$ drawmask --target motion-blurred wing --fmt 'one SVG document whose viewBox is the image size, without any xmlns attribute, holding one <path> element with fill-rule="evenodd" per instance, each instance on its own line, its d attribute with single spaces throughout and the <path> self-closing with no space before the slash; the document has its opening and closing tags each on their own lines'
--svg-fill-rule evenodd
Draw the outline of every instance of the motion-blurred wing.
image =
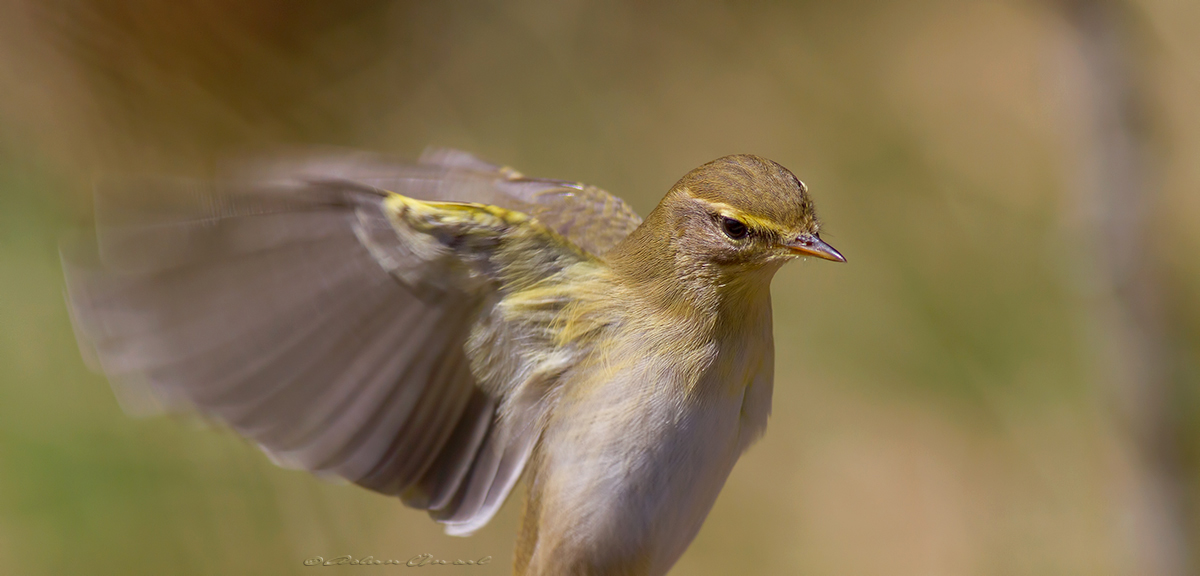
<svg viewBox="0 0 1200 576">
<path fill-rule="evenodd" d="M 100 185 L 96 193 L 97 243 L 63 252 L 69 298 L 81 343 L 112 381 L 122 403 L 136 411 L 149 397 L 167 409 L 196 409 L 223 422 L 254 441 L 282 465 L 340 476 L 373 490 L 402 497 L 409 506 L 427 509 L 453 533 L 467 533 L 483 525 L 494 515 L 520 475 L 540 431 L 534 414 L 499 419 L 498 410 L 536 410 L 536 400 L 509 398 L 519 394 L 519 382 L 482 384 L 473 373 L 465 345 L 481 318 L 502 294 L 501 281 L 446 281 L 465 270 L 453 257 L 424 261 L 398 233 L 387 211 L 388 193 L 330 172 L 285 176 L 274 167 L 269 178 L 233 179 L 219 186 L 152 180 Z M 388 174 L 392 189 L 428 198 L 451 184 L 459 167 L 391 165 Z"/>
<path fill-rule="evenodd" d="M 256 180 L 307 178 L 313 180 L 340 179 L 398 192 L 411 197 L 428 200 L 472 202 L 498 206 L 536 217 L 540 222 L 588 252 L 599 255 L 609 250 L 641 224 L 641 218 L 624 201 L 597 187 L 576 182 L 529 178 L 510 168 L 494 165 L 465 152 L 434 148 L 426 151 L 415 166 L 382 155 L 370 153 L 322 150 L 280 155 L 271 160 L 257 159 L 246 166 Z"/>
</svg>

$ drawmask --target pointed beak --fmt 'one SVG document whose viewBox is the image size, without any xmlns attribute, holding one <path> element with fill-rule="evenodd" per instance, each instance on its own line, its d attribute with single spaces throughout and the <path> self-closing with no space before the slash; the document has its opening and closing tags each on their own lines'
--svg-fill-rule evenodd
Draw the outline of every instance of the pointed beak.
<svg viewBox="0 0 1200 576">
<path fill-rule="evenodd" d="M 814 256 L 820 258 L 837 262 L 845 262 L 846 258 L 839 252 L 831 246 L 821 240 L 816 235 L 804 234 L 785 246 L 796 254 L 806 256 Z"/>
</svg>

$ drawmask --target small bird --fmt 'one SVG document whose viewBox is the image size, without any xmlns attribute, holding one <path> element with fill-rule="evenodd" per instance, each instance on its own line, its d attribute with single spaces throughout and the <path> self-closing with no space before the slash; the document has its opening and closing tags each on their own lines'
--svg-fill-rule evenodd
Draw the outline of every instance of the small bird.
<svg viewBox="0 0 1200 576">
<path fill-rule="evenodd" d="M 340 477 L 424 510 L 454 535 L 467 535 L 488 523 L 523 475 L 528 489 L 514 559 L 515 575 L 664 575 L 696 535 L 738 457 L 764 430 L 771 402 L 774 358 L 769 282 L 783 263 L 805 255 L 844 263 L 845 258 L 822 240 L 807 186 L 781 165 L 754 155 L 731 155 L 700 166 L 679 180 L 643 222 L 625 202 L 594 186 L 528 177 L 459 151 L 430 150 L 414 165 L 364 153 L 308 153 L 243 163 L 209 184 L 151 178 L 99 183 L 96 190 L 96 242 L 63 253 L 69 300 L 84 356 L 109 377 L 126 411 L 191 410 L 215 419 L 256 443 L 279 465 Z"/>
</svg>

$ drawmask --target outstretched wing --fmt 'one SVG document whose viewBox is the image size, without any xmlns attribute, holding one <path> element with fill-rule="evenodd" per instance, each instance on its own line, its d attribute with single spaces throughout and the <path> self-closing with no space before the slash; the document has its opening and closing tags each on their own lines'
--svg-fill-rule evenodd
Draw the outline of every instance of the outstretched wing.
<svg viewBox="0 0 1200 576">
<path fill-rule="evenodd" d="M 503 188 L 505 182 L 526 182 L 499 169 L 463 166 L 462 159 L 410 167 L 382 160 L 344 157 L 336 161 L 238 169 L 235 176 L 218 185 L 149 180 L 100 185 L 96 193 L 97 242 L 63 252 L 68 294 L 83 350 L 110 379 L 127 410 L 145 412 L 147 398 L 166 409 L 196 409 L 255 441 L 281 465 L 336 475 L 427 510 L 453 533 L 470 533 L 492 518 L 521 474 L 540 432 L 539 388 L 524 385 L 554 372 L 511 344 L 528 340 L 494 338 L 505 329 L 493 309 L 518 283 L 553 277 L 607 248 L 612 238 L 565 214 L 604 214 L 601 205 L 624 207 L 619 200 L 579 203 L 547 183 L 537 190 Z M 541 208 L 552 228 L 581 243 L 578 248 L 535 220 L 485 206 L 406 203 L 384 188 L 414 197 L 497 200 L 500 206 Z M 505 355 L 507 370 L 493 370 L 485 355 Z M 524 255 L 536 263 L 522 268 L 505 261 Z M 400 217 L 402 213 L 427 215 L 423 224 Z M 493 228 L 464 227 L 464 223 L 492 223 Z"/>
</svg>

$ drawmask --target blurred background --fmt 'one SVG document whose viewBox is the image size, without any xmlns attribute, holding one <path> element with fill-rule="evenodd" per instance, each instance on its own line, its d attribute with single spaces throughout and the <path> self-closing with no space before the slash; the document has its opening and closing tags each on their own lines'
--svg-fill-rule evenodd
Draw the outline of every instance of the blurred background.
<svg viewBox="0 0 1200 576">
<path fill-rule="evenodd" d="M 721 155 L 748 151 L 787 165 L 810 186 L 826 225 L 822 235 L 850 258 L 846 266 L 810 261 L 786 267 L 774 282 L 778 357 L 774 411 L 767 435 L 738 464 L 706 525 L 672 574 L 941 575 L 1179 575 L 1200 573 L 1200 3 L 1189 0 L 1061 1 L 947 0 L 747 3 L 469 2 L 120 1 L 10 0 L 0 8 L 0 565 L 7 574 L 276 574 L 410 570 L 402 567 L 305 568 L 301 561 L 312 556 L 496 558 L 489 566 L 424 568 L 479 576 L 508 573 L 519 497 L 474 538 L 453 538 L 398 501 L 275 467 L 250 444 L 182 417 L 135 419 L 123 415 L 104 380 L 83 368 L 64 305 L 57 244 L 90 225 L 90 184 L 97 174 L 135 172 L 203 176 L 230 150 L 284 143 L 341 145 L 416 157 L 427 144 L 458 147 L 532 175 L 586 181 L 625 197 L 644 215 L 685 171 Z"/>
</svg>

